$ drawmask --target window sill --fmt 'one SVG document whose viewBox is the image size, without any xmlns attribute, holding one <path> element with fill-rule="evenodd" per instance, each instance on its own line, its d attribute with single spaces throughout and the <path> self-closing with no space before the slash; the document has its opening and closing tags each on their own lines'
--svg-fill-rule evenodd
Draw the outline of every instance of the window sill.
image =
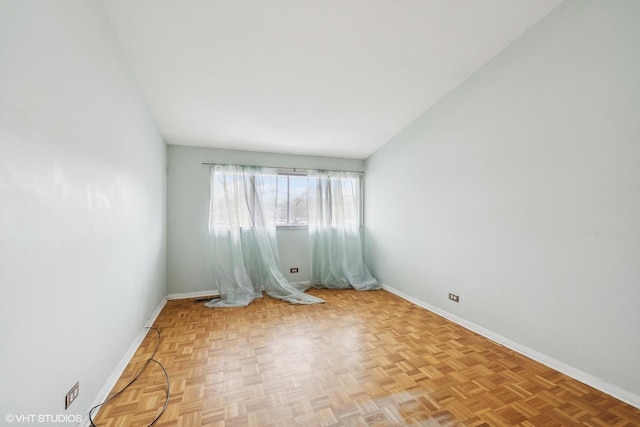
<svg viewBox="0 0 640 427">
<path fill-rule="evenodd" d="M 276 228 L 278 230 L 307 230 L 309 226 L 305 225 L 277 225 Z"/>
<path fill-rule="evenodd" d="M 307 230 L 309 226 L 305 225 L 277 225 L 276 228 L 278 230 Z M 360 225 L 358 228 L 362 230 L 364 229 L 364 225 Z"/>
</svg>

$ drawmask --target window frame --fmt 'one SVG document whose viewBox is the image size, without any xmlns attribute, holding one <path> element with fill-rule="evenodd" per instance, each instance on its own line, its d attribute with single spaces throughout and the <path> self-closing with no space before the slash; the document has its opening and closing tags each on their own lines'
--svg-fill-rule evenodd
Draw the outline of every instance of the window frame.
<svg viewBox="0 0 640 427">
<path fill-rule="evenodd" d="M 290 182 L 289 177 L 292 176 L 303 177 L 307 177 L 308 173 L 306 171 L 292 170 L 277 170 L 277 177 L 286 176 L 287 178 L 287 223 L 290 219 L 290 201 L 291 203 Z M 276 229 L 296 230 L 304 230 L 308 229 L 308 224 L 276 224 Z"/>
<path fill-rule="evenodd" d="M 364 177 L 362 173 L 360 173 L 359 180 L 359 195 L 358 199 L 359 219 L 359 228 L 364 230 L 364 221 L 365 217 L 364 208 Z M 308 175 L 307 170 L 301 170 L 295 169 L 293 170 L 277 169 L 277 177 L 284 176 L 300 176 L 307 177 Z M 301 225 L 299 224 L 276 224 L 276 229 L 291 230 L 304 230 L 308 229 L 308 224 Z M 290 187 L 289 178 L 287 178 L 287 220 L 289 220 L 290 212 Z"/>
</svg>

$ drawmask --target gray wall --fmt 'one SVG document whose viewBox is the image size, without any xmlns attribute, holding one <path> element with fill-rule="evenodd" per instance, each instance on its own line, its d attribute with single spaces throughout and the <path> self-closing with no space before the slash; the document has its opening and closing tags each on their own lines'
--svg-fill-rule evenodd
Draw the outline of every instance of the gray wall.
<svg viewBox="0 0 640 427">
<path fill-rule="evenodd" d="M 0 414 L 4 423 L 6 414 L 73 414 L 83 416 L 166 293 L 165 209 L 166 201 L 166 147 L 140 95 L 126 60 L 100 2 L 84 0 L 28 1 L 0 1 L 0 374 Z M 64 411 L 64 396 L 76 381 L 80 381 L 80 395 L 68 410 Z"/>
<path fill-rule="evenodd" d="M 168 290 L 169 294 L 177 294 L 212 290 L 212 278 L 211 265 L 208 254 L 209 167 L 202 165 L 203 162 L 264 166 L 308 168 L 363 171 L 365 166 L 362 160 L 265 153 L 207 148 L 168 145 L 168 202 L 167 217 L 168 223 L 167 246 L 168 256 L 167 260 Z M 308 281 L 310 276 L 307 229 L 288 230 L 279 228 L 277 235 L 282 272 L 289 281 Z M 289 267 L 299 267 L 299 274 L 289 274 Z"/>
<path fill-rule="evenodd" d="M 429 110 L 366 161 L 366 258 L 372 273 L 389 286 L 631 392 L 640 395 L 640 308 L 640 48 L 640 1 L 566 1 L 434 107 Z M 449 291 L 461 296 L 458 304 L 447 300 Z"/>
</svg>

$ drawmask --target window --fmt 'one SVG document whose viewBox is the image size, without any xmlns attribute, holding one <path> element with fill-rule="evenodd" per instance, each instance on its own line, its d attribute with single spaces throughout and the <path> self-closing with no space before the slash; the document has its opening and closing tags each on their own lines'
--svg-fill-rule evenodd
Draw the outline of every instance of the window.
<svg viewBox="0 0 640 427">
<path fill-rule="evenodd" d="M 244 171 L 231 171 L 225 174 L 213 174 L 212 167 L 211 184 L 210 209 L 214 212 L 226 212 L 226 208 L 223 208 L 224 194 L 213 194 L 224 190 L 224 182 L 229 181 L 236 186 L 248 179 L 245 184 L 252 188 L 245 194 L 248 211 L 244 212 L 228 212 L 224 218 L 216 216 L 210 218 L 210 227 L 222 226 L 227 224 L 229 215 L 237 220 L 241 227 L 250 227 L 252 223 L 251 214 L 254 210 L 257 200 L 256 187 L 260 188 L 261 194 L 259 199 L 267 203 L 270 217 L 273 218 L 274 199 L 275 207 L 276 226 L 284 228 L 307 228 L 309 223 L 308 200 L 308 192 L 309 180 L 306 171 L 302 172 L 298 169 L 279 169 L 276 174 L 274 168 L 268 168 L 269 172 L 260 172 L 256 175 L 247 178 Z M 350 217 L 353 218 L 353 210 L 359 211 L 356 220 L 358 226 L 363 227 L 363 181 L 361 176 L 342 181 L 340 193 L 356 199 L 356 206 L 348 205 L 351 212 Z"/>
<path fill-rule="evenodd" d="M 277 181 L 277 196 L 276 225 L 293 227 L 298 226 L 307 226 L 308 222 L 307 195 L 307 175 L 284 173 L 279 173 Z"/>
<path fill-rule="evenodd" d="M 308 178 L 306 174 L 284 171 L 279 171 L 275 188 L 277 194 L 276 223 L 277 227 L 306 228 L 308 224 Z M 363 218 L 362 199 L 363 195 L 362 186 L 364 181 L 360 178 L 352 185 L 348 185 L 343 189 L 358 201 L 356 208 L 359 212 L 356 217 L 360 227 L 364 224 Z"/>
</svg>

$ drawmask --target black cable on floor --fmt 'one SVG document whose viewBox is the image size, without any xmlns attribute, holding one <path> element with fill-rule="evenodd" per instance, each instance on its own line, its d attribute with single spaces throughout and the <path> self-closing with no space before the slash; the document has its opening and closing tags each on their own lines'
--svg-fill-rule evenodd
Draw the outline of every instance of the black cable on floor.
<svg viewBox="0 0 640 427">
<path fill-rule="evenodd" d="M 155 424 L 165 411 L 168 405 L 170 397 L 170 383 L 169 376 L 163 365 L 154 358 L 160 344 L 160 332 L 157 328 L 147 327 L 147 329 L 156 330 L 158 341 L 152 355 L 147 360 L 141 369 L 128 384 L 112 396 L 107 399 L 103 402 L 91 408 L 89 412 L 89 419 L 92 426 L 97 427 L 93 420 L 92 415 L 93 411 L 111 401 L 114 399 L 130 387 L 140 376 L 151 362 L 158 364 L 164 372 L 167 384 L 167 394 L 165 403 L 162 409 L 158 415 L 147 427 L 151 427 Z"/>
<path fill-rule="evenodd" d="M 149 359 L 149 360 L 154 362 L 160 366 L 160 367 L 163 371 L 164 372 L 167 384 L 167 394 L 165 402 L 162 409 L 155 419 L 146 427 L 150 427 L 154 425 L 162 415 L 165 411 L 168 405 L 170 396 L 170 382 L 168 374 L 166 370 L 162 364 L 156 360 L 154 359 Z"/>
</svg>

